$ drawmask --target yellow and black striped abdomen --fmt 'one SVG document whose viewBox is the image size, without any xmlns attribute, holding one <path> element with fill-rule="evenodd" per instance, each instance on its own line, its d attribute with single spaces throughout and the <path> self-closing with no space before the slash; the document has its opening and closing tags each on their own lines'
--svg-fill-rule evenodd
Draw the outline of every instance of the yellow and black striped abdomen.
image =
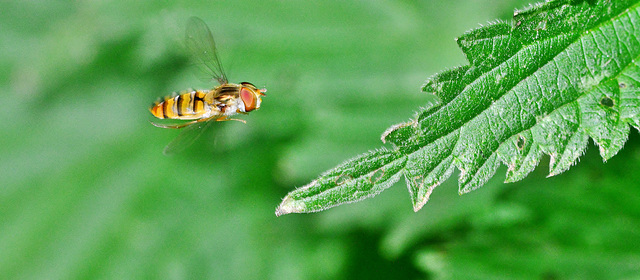
<svg viewBox="0 0 640 280">
<path fill-rule="evenodd" d="M 211 99 L 207 96 L 208 92 L 198 90 L 187 92 L 172 96 L 168 96 L 161 100 L 153 104 L 150 108 L 151 113 L 156 117 L 162 119 L 170 119 L 193 120 L 202 118 L 202 117 L 211 113 L 210 101 L 205 99 Z"/>
</svg>

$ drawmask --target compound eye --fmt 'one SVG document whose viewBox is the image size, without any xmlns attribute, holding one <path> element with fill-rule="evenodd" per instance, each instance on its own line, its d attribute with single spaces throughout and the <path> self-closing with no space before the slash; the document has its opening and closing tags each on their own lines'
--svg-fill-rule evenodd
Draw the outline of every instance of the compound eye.
<svg viewBox="0 0 640 280">
<path fill-rule="evenodd" d="M 240 97 L 245 107 L 245 112 L 249 112 L 256 109 L 256 105 L 257 101 L 256 95 L 250 90 L 248 88 L 242 87 L 240 91 Z"/>
</svg>

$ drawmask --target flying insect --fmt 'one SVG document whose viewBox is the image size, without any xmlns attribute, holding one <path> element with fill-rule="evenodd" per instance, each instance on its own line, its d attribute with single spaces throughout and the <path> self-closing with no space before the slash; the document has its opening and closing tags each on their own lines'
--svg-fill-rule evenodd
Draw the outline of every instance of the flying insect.
<svg viewBox="0 0 640 280">
<path fill-rule="evenodd" d="M 218 57 L 216 46 L 210 30 L 204 21 L 196 17 L 192 17 L 188 22 L 186 30 L 186 46 L 198 68 L 208 76 L 217 81 L 219 85 L 210 90 L 187 90 L 171 96 L 167 96 L 155 102 L 149 109 L 152 114 L 159 119 L 186 120 L 186 123 L 174 124 L 169 125 L 151 122 L 154 126 L 163 128 L 178 129 L 184 128 L 183 132 L 164 149 L 165 155 L 185 148 L 194 142 L 212 123 L 230 120 L 234 120 L 246 123 L 244 120 L 229 118 L 237 114 L 247 114 L 252 111 L 259 109 L 262 101 L 260 97 L 265 96 L 266 89 L 259 89 L 251 83 L 247 82 L 235 83 L 229 83 L 226 75 Z"/>
</svg>

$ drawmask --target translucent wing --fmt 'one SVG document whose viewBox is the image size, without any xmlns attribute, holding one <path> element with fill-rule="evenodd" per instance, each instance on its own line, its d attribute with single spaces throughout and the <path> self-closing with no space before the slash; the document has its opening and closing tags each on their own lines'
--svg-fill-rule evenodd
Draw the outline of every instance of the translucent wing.
<svg viewBox="0 0 640 280">
<path fill-rule="evenodd" d="M 196 65 L 203 74 L 207 76 L 207 79 L 215 78 L 220 84 L 226 84 L 228 81 L 218 57 L 214 39 L 209 29 L 206 24 L 202 19 L 195 17 L 191 17 L 187 23 L 186 34 L 186 48 L 190 53 Z"/>
<path fill-rule="evenodd" d="M 181 130 L 180 134 L 173 140 L 164 148 L 163 153 L 166 155 L 178 153 L 184 150 L 193 144 L 204 132 L 209 130 L 216 122 L 215 117 L 207 121 L 194 123 L 183 128 Z"/>
</svg>

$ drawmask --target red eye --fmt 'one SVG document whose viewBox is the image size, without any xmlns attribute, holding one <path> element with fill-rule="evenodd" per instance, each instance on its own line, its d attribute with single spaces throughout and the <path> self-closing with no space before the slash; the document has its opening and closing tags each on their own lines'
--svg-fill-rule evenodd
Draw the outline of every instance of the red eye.
<svg viewBox="0 0 640 280">
<path fill-rule="evenodd" d="M 240 89 L 240 97 L 244 104 L 245 108 L 245 112 L 249 112 L 255 109 L 256 107 L 256 98 L 254 94 L 248 89 L 244 87 Z"/>
</svg>

